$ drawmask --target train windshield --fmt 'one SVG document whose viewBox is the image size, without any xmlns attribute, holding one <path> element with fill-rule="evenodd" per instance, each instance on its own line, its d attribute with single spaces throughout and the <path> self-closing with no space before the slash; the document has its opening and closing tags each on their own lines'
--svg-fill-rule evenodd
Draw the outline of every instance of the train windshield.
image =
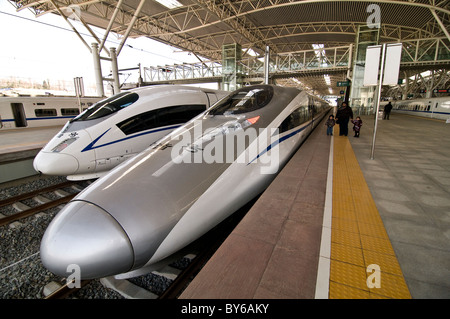
<svg viewBox="0 0 450 319">
<path fill-rule="evenodd" d="M 71 122 L 78 121 L 84 121 L 91 120 L 103 117 L 109 115 L 129 106 L 138 100 L 139 96 L 138 94 L 131 92 L 122 92 L 111 97 L 103 100 L 93 105 L 84 112 L 74 118 Z"/>
<path fill-rule="evenodd" d="M 211 115 L 232 115 L 245 113 L 254 111 L 263 107 L 267 105 L 271 100 L 273 96 L 273 87 L 269 86 L 251 86 L 253 87 L 248 87 L 237 90 L 236 92 L 215 105 L 208 113 Z"/>
</svg>

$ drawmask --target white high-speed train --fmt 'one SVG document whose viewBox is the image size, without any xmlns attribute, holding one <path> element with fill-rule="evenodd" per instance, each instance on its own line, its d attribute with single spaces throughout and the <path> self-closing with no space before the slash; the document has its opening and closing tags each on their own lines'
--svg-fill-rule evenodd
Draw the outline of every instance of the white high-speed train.
<svg viewBox="0 0 450 319">
<path fill-rule="evenodd" d="M 402 100 L 396 101 L 392 103 L 393 107 L 392 112 L 404 114 L 408 114 L 425 117 L 445 120 L 450 119 L 450 97 L 437 97 L 433 98 L 426 98 L 410 100 Z"/>
<path fill-rule="evenodd" d="M 91 106 L 101 99 L 98 97 L 80 97 L 80 99 L 74 96 L 0 96 L 0 132 L 4 130 L 27 128 L 44 127 L 64 125 L 70 119 L 78 115 L 84 110 Z"/>
<path fill-rule="evenodd" d="M 35 158 L 33 164 L 36 171 L 44 174 L 66 176 L 70 180 L 79 180 L 97 178 L 124 161 L 140 152 L 150 145 L 208 108 L 218 100 L 230 92 L 184 86 L 161 85 L 161 86 L 144 87 L 122 92 L 93 105 L 81 114 L 69 121 L 58 134 L 53 137 Z"/>
<path fill-rule="evenodd" d="M 239 89 L 133 158 L 117 167 L 85 189 L 63 208 L 48 227 L 41 242 L 40 256 L 44 266 L 57 275 L 68 276 L 68 265 L 75 264 L 79 266 L 81 279 L 86 279 L 117 275 L 122 278 L 132 277 L 151 271 L 153 267 L 198 238 L 225 219 L 260 193 L 264 191 L 314 128 L 331 108 L 327 103 L 295 88 L 286 88 L 269 85 L 257 85 Z"/>
</svg>

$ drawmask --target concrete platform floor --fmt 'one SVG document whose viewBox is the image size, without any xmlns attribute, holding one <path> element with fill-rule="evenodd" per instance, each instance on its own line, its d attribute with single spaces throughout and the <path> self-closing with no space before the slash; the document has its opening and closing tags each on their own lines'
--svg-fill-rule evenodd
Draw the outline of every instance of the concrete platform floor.
<svg viewBox="0 0 450 319">
<path fill-rule="evenodd" d="M 370 158 L 374 116 L 362 116 L 364 123 L 360 138 L 335 136 L 333 165 L 339 164 L 339 159 L 346 167 L 346 173 L 339 175 L 334 166 L 333 189 L 332 222 L 330 236 L 323 236 L 327 227 L 324 213 L 330 205 L 328 198 L 329 184 L 328 150 L 331 140 L 320 127 L 313 133 L 234 231 L 181 296 L 181 298 L 406 298 L 450 298 L 450 139 L 450 125 L 443 122 L 393 114 L 390 121 L 379 121 L 374 160 Z M 382 290 L 367 289 L 365 266 L 371 259 L 382 266 L 383 277 Z M 336 191 L 344 189 L 334 181 L 343 181 L 347 179 L 352 193 L 344 195 L 349 199 L 348 207 L 335 206 Z M 347 227 L 346 234 L 358 241 L 355 245 L 340 242 L 339 233 L 343 234 L 343 227 Z M 331 257 L 323 257 L 321 243 L 331 242 Z M 323 286 L 323 260 L 328 260 L 329 269 Z M 356 220 L 347 222 L 342 214 L 354 211 Z M 364 195 L 354 191 L 363 186 L 371 191 Z M 368 219 L 370 212 L 373 219 L 382 220 L 376 227 Z M 379 250 L 381 241 L 389 248 L 388 252 Z M 361 258 L 352 260 L 354 253 L 361 254 Z M 349 225 L 354 225 L 357 221 L 357 229 L 347 229 Z M 405 293 L 398 293 L 400 285 Z M 369 204 L 377 208 L 368 210 Z M 353 160 L 346 157 L 351 153 Z"/>
<path fill-rule="evenodd" d="M 28 150 L 33 149 L 39 149 L 46 145 L 47 142 L 61 130 L 62 126 L 50 126 L 52 127 L 36 128 L 26 128 L 6 130 L 0 130 L 0 154 L 4 154 Z"/>
<path fill-rule="evenodd" d="M 370 159 L 374 122 L 373 116 L 362 116 L 363 124 L 360 138 L 354 138 L 351 133 L 348 137 L 380 214 L 411 294 L 413 298 L 450 298 L 450 124 L 440 121 L 392 113 L 389 120 L 382 120 L 378 122 L 374 159 Z"/>
</svg>

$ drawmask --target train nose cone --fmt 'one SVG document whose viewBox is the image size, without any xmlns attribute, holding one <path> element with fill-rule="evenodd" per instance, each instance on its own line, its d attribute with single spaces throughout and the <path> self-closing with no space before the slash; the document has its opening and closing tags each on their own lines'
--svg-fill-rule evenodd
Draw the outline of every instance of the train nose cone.
<svg viewBox="0 0 450 319">
<path fill-rule="evenodd" d="M 78 160 L 74 157 L 67 154 L 57 153 L 39 152 L 35 158 L 33 162 L 33 166 L 35 170 L 44 174 L 51 175 L 67 175 L 74 174 L 78 170 L 79 166 Z"/>
<path fill-rule="evenodd" d="M 118 222 L 102 209 L 90 203 L 82 201 L 74 201 L 67 204 L 63 209 L 54 219 L 48 227 L 41 242 L 40 255 L 43 265 L 54 274 L 64 277 L 72 275 L 74 269 L 80 269 L 80 279 L 93 279 L 118 274 L 129 271 L 134 262 L 134 255 L 132 246 L 126 234 Z M 79 266 L 73 269 L 73 265 Z"/>
</svg>

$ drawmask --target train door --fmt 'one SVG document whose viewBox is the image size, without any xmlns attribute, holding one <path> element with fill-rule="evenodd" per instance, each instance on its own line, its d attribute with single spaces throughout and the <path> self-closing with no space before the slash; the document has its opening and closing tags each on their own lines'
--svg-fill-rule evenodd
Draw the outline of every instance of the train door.
<svg viewBox="0 0 450 319">
<path fill-rule="evenodd" d="M 27 122 L 24 110 L 23 104 L 21 103 L 11 103 L 12 112 L 14 117 L 16 127 L 25 127 L 27 126 Z"/>
</svg>

